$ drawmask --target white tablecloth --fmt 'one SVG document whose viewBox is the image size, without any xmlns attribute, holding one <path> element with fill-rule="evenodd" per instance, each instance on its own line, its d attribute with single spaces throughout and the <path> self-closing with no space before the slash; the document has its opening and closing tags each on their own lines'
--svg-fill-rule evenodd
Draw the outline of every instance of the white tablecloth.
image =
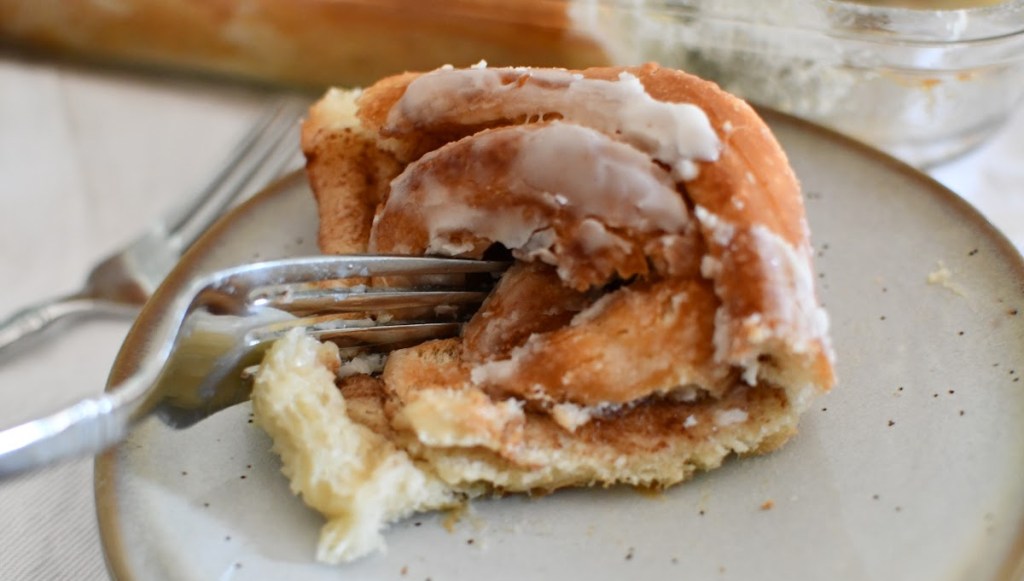
<svg viewBox="0 0 1024 581">
<path fill-rule="evenodd" d="M 202 185 L 234 142 L 245 131 L 267 97 L 253 90 L 84 69 L 21 60 L 0 56 L 0 313 L 53 294 L 74 291 L 93 262 L 125 243 L 179 199 Z M 107 579 L 94 513 L 91 461 L 78 461 L 0 484 L 0 579 Z M 101 391 L 109 368 L 129 325 L 125 321 L 95 320 L 58 335 L 14 360 L 0 363 L 0 425 L 44 402 L 66 402 Z M 1019 114 L 993 141 L 966 157 L 933 171 L 935 177 L 976 205 L 1019 246 L 1024 249 L 1024 114 Z"/>
</svg>

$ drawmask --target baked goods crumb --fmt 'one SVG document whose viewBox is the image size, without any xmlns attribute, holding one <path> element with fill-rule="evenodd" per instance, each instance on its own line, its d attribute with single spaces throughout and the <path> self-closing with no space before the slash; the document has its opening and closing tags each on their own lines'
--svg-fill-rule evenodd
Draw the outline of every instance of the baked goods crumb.
<svg viewBox="0 0 1024 581">
<path fill-rule="evenodd" d="M 927 275 L 927 282 L 930 284 L 940 286 L 962 297 L 968 296 L 963 289 L 957 284 L 953 282 L 953 273 L 942 260 L 937 262 L 937 269 Z"/>
<path fill-rule="evenodd" d="M 770 510 L 775 507 L 775 503 L 772 499 L 768 499 L 761 504 L 760 508 L 761 510 L 766 511 Z"/>
</svg>

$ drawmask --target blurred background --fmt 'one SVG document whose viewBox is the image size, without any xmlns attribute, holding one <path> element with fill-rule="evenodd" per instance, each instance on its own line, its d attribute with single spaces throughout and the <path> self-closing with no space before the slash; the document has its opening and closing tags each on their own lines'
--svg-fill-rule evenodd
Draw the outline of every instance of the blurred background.
<svg viewBox="0 0 1024 581">
<path fill-rule="evenodd" d="M 0 0 L 0 282 L 0 313 L 77 288 L 93 263 L 124 245 L 175 205 L 198 191 L 276 93 L 298 92 L 312 99 L 330 85 L 363 85 L 385 74 L 455 64 L 584 66 L 657 61 L 705 76 L 759 104 L 806 118 L 867 142 L 925 170 L 978 208 L 1021 249 L 1024 241 L 1024 0 L 902 0 L 854 3 L 825 0 L 450 0 L 430 2 L 403 0 L 92 0 Z M 0 579 L 107 579 L 95 523 L 90 461 L 79 461 L 0 483 Z M 0 361 L 0 426 L 100 391 L 131 320 L 103 318 L 59 329 Z"/>
</svg>

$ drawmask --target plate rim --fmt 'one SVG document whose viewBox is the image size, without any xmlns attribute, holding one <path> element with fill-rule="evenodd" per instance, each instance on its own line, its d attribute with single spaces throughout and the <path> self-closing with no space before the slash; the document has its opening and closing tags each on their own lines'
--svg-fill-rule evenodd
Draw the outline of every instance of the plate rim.
<svg viewBox="0 0 1024 581">
<path fill-rule="evenodd" d="M 776 124 L 792 125 L 798 132 L 813 135 L 824 142 L 831 142 L 866 158 L 874 164 L 912 180 L 938 204 L 947 206 L 990 239 L 1012 271 L 1012 276 L 1024 287 L 1024 257 L 1002 231 L 997 228 L 974 206 L 935 179 L 907 163 L 851 137 L 808 120 L 755 104 L 758 115 L 771 127 Z M 160 311 L 187 282 L 196 271 L 195 263 L 213 247 L 223 234 L 256 208 L 294 186 L 294 182 L 305 180 L 305 169 L 297 169 L 276 179 L 251 197 L 221 216 L 184 254 L 172 271 L 145 305 L 126 336 L 111 368 L 105 391 L 129 374 L 136 365 L 139 352 L 144 348 L 147 329 Z M 118 445 L 94 457 L 93 488 L 101 547 L 108 572 L 114 579 L 132 581 L 143 579 L 132 571 L 119 518 L 120 510 L 117 500 Z M 1018 516 L 1015 536 L 997 571 L 994 581 L 1017 581 L 1024 577 L 1024 513 Z"/>
</svg>

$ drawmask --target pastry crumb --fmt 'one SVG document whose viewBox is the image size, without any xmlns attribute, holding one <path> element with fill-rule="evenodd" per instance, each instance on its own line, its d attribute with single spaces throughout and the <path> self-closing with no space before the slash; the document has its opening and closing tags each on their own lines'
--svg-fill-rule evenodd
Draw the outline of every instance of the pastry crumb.
<svg viewBox="0 0 1024 581">
<path fill-rule="evenodd" d="M 927 275 L 927 282 L 930 284 L 940 286 L 960 296 L 965 297 L 967 296 L 963 289 L 952 280 L 953 276 L 953 272 L 948 268 L 942 260 L 937 261 L 937 269 Z"/>
<path fill-rule="evenodd" d="M 775 504 L 773 500 L 772 499 L 768 499 L 761 504 L 760 508 L 761 510 L 766 511 L 773 509 Z"/>
</svg>

